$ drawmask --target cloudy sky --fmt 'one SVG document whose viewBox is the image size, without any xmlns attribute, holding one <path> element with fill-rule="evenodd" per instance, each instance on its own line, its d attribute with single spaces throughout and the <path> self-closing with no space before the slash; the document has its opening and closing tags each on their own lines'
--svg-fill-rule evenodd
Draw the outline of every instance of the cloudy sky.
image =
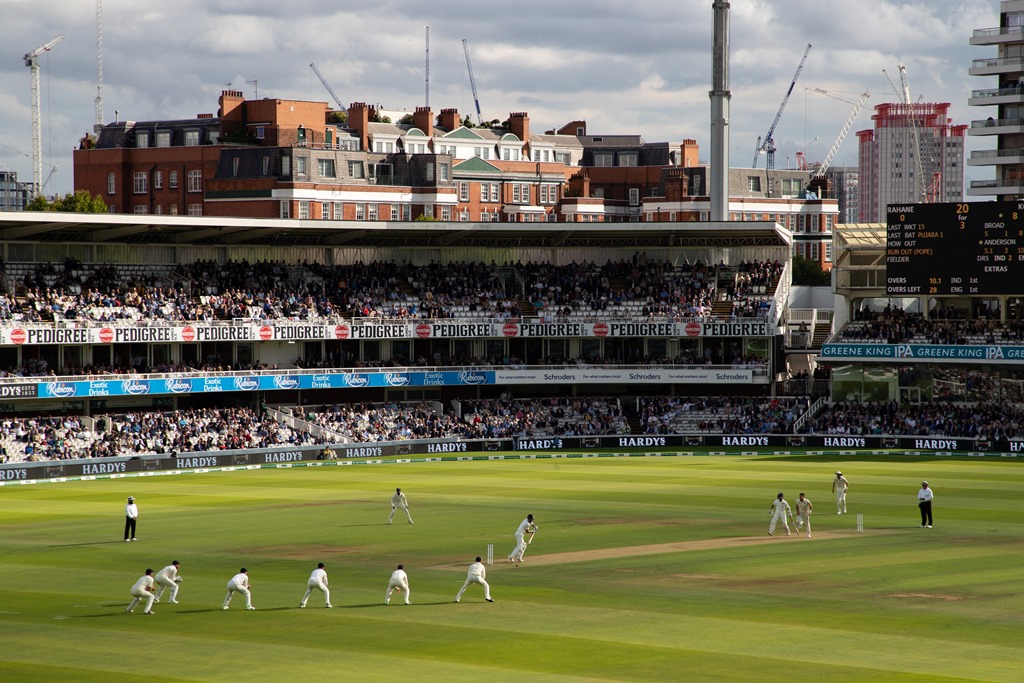
<svg viewBox="0 0 1024 683">
<path fill-rule="evenodd" d="M 521 0 L 511 5 L 444 0 L 376 0 L 372 2 L 293 0 L 103 0 L 104 120 L 109 121 L 191 117 L 216 112 L 218 95 L 228 84 L 248 95 L 333 102 L 308 65 L 314 61 L 345 105 L 358 100 L 391 109 L 410 109 L 425 103 L 425 29 L 430 32 L 430 105 L 435 112 L 448 107 L 476 113 L 461 41 L 467 38 L 484 119 L 504 119 L 513 111 L 528 111 L 534 133 L 585 119 L 591 134 L 637 133 L 649 141 L 697 139 L 705 162 L 709 151 L 712 20 L 711 0 Z M 897 64 L 906 63 L 913 99 L 949 102 L 956 124 L 989 116 L 987 109 L 966 107 L 970 90 L 993 87 L 996 79 L 967 76 L 972 59 L 995 56 L 995 48 L 969 47 L 972 29 L 998 26 L 999 0 L 857 0 L 843 3 L 813 0 L 731 0 L 731 166 L 750 166 L 757 139 L 769 128 L 808 42 L 814 45 L 775 134 L 777 168 L 795 166 L 795 152 L 804 150 L 809 161 L 823 159 L 853 106 L 804 89 L 812 85 L 851 99 L 866 88 L 875 103 L 896 99 L 882 69 L 898 80 Z M 95 0 L 0 0 L 0 166 L 16 170 L 21 180 L 32 181 L 30 77 L 22 56 L 62 32 L 66 38 L 41 60 L 44 179 L 57 167 L 45 189 L 48 194 L 73 190 L 71 151 L 95 121 L 97 40 Z M 856 164 L 856 139 L 851 131 L 835 164 Z M 853 131 L 870 127 L 869 110 L 863 110 Z M 968 150 L 993 145 L 968 139 Z"/>
</svg>

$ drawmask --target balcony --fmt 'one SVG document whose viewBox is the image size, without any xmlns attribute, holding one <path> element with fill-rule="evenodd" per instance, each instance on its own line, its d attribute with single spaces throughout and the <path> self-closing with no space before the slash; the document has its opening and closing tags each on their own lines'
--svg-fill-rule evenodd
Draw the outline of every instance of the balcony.
<svg viewBox="0 0 1024 683">
<path fill-rule="evenodd" d="M 1024 179 L 1019 180 L 1003 179 L 996 179 L 992 180 L 987 180 L 971 181 L 967 191 L 967 196 L 989 196 L 1024 195 Z"/>
<path fill-rule="evenodd" d="M 969 74 L 975 76 L 997 75 L 1024 71 L 1024 57 L 1016 56 L 1016 57 L 981 59 L 976 59 L 972 61 L 972 65 L 969 70 Z"/>
<path fill-rule="evenodd" d="M 1007 27 L 999 27 L 974 30 L 972 36 L 969 41 L 969 45 L 976 45 L 980 46 L 989 45 L 996 45 L 1005 43 L 1024 42 L 1024 26 L 1009 26 Z"/>
<path fill-rule="evenodd" d="M 1024 164 L 1024 149 L 1020 148 L 1013 149 L 984 150 L 972 152 L 966 164 L 972 166 L 1016 165 Z"/>
<path fill-rule="evenodd" d="M 972 136 L 1024 134 L 1024 118 L 1002 119 L 988 118 L 990 119 L 976 120 L 971 122 L 968 134 Z"/>
<path fill-rule="evenodd" d="M 969 99 L 968 104 L 972 106 L 983 106 L 1005 104 L 1015 104 L 1024 103 L 1024 87 L 1018 86 L 1002 88 L 977 90 L 972 91 Z"/>
</svg>

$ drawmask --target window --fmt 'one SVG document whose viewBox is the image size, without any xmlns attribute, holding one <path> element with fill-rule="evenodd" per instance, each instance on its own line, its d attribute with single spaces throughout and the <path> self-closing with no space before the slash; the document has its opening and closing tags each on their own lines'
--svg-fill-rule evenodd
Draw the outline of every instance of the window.
<svg viewBox="0 0 1024 683">
<path fill-rule="evenodd" d="M 297 218 L 301 220 L 310 219 L 310 201 L 298 201 L 298 214 Z"/>
<path fill-rule="evenodd" d="M 470 191 L 470 184 L 465 181 L 458 181 L 458 191 L 459 201 L 464 202 L 469 201 Z"/>
<path fill-rule="evenodd" d="M 240 158 L 236 157 L 232 159 L 232 170 L 231 174 L 233 177 L 237 177 L 239 172 L 240 162 Z"/>
<path fill-rule="evenodd" d="M 438 174 L 439 180 L 444 181 L 450 180 L 450 164 L 446 162 L 442 162 L 438 164 Z"/>
<path fill-rule="evenodd" d="M 286 219 L 290 218 L 290 201 L 281 201 L 279 207 L 279 218 Z"/>
<path fill-rule="evenodd" d="M 291 157 L 285 156 L 281 160 L 281 177 L 287 178 L 291 176 Z"/>
<path fill-rule="evenodd" d="M 635 152 L 619 153 L 619 167 L 632 167 L 638 165 L 638 154 Z"/>
<path fill-rule="evenodd" d="M 412 208 L 410 204 L 402 204 L 401 221 L 411 221 Z"/>
<path fill-rule="evenodd" d="M 178 215 L 178 205 L 176 204 L 173 204 L 169 205 L 169 212 L 168 210 L 169 215 Z"/>
<path fill-rule="evenodd" d="M 800 214 L 797 218 L 797 232 L 802 233 L 807 231 L 807 215 Z"/>
<path fill-rule="evenodd" d="M 834 216 L 830 214 L 825 214 L 825 232 L 832 232 L 834 223 Z"/>
<path fill-rule="evenodd" d="M 440 207 L 440 221 L 452 221 L 452 207 L 448 205 L 444 205 Z"/>
<path fill-rule="evenodd" d="M 363 161 L 348 161 L 348 172 L 350 177 L 358 179 L 365 177 L 364 172 Z"/>
<path fill-rule="evenodd" d="M 150 135 L 148 131 L 138 131 L 136 134 L 136 148 L 148 148 L 150 145 Z"/>
<path fill-rule="evenodd" d="M 677 212 L 673 211 L 670 211 L 669 216 L 669 221 L 673 222 L 677 221 Z"/>
<path fill-rule="evenodd" d="M 434 209 L 433 205 L 425 205 L 424 208 L 424 214 L 423 214 L 425 218 L 434 218 Z"/>
<path fill-rule="evenodd" d="M 496 183 L 490 183 L 490 202 L 495 203 L 500 202 L 500 184 Z"/>
<path fill-rule="evenodd" d="M 469 222 L 469 211 L 461 210 L 458 217 L 459 222 Z"/>
<path fill-rule="evenodd" d="M 510 149 L 506 148 L 502 150 L 502 160 L 506 161 L 511 160 Z"/>
<path fill-rule="evenodd" d="M 629 188 L 628 193 L 630 206 L 635 206 L 639 205 L 640 192 L 639 188 Z"/>
<path fill-rule="evenodd" d="M 614 155 L 611 153 L 595 153 L 594 158 L 594 165 L 600 167 L 612 166 L 614 162 Z"/>
<path fill-rule="evenodd" d="M 360 221 L 365 220 L 365 205 L 360 203 L 355 204 L 355 220 Z"/>
<path fill-rule="evenodd" d="M 295 172 L 297 177 L 305 177 L 307 174 L 307 158 L 300 156 L 294 158 L 295 168 Z"/>
<path fill-rule="evenodd" d="M 158 204 L 154 206 L 154 214 L 158 215 L 162 215 L 163 213 L 163 205 Z"/>
<path fill-rule="evenodd" d="M 814 261 L 818 261 L 819 257 L 820 242 L 811 242 L 809 245 L 809 258 Z"/>
<path fill-rule="evenodd" d="M 480 158 L 487 160 L 490 158 L 490 147 L 475 147 L 474 150 L 474 155 Z"/>
<path fill-rule="evenodd" d="M 427 165 L 425 168 L 425 179 L 428 183 L 434 181 L 435 173 L 435 169 L 433 165 Z"/>
<path fill-rule="evenodd" d="M 148 192 L 148 176 L 146 172 L 142 171 L 137 171 L 133 173 L 133 192 L 136 194 L 144 194 Z"/>
<path fill-rule="evenodd" d="M 832 263 L 832 245 L 830 241 L 826 241 L 824 244 L 824 253 L 825 251 L 824 261 L 828 263 Z"/>
<path fill-rule="evenodd" d="M 319 174 L 322 177 L 332 178 L 336 176 L 335 169 L 335 163 L 334 159 L 319 158 L 318 160 Z"/>
<path fill-rule="evenodd" d="M 781 190 L 783 196 L 797 196 L 800 192 L 801 188 L 801 184 L 799 179 L 781 179 Z"/>
<path fill-rule="evenodd" d="M 202 204 L 196 203 L 188 204 L 187 210 L 189 216 L 202 216 Z"/>
<path fill-rule="evenodd" d="M 202 170 L 189 170 L 187 173 L 187 179 L 188 183 L 187 190 L 189 192 L 202 192 Z"/>
<path fill-rule="evenodd" d="M 148 206 L 144 204 L 138 205 L 133 205 L 133 214 L 148 214 Z"/>
<path fill-rule="evenodd" d="M 260 140 L 265 139 L 265 126 L 257 126 L 255 130 L 255 137 Z"/>
<path fill-rule="evenodd" d="M 111 195 L 116 194 L 116 177 L 114 172 L 107 172 L 107 193 Z"/>
<path fill-rule="evenodd" d="M 393 184 L 393 164 L 381 163 L 370 165 L 371 177 L 374 178 L 374 184 L 389 185 Z"/>
<path fill-rule="evenodd" d="M 761 192 L 761 178 L 758 176 L 748 176 L 747 181 L 747 190 L 751 192 Z"/>
<path fill-rule="evenodd" d="M 333 205 L 333 220 L 339 221 L 343 219 L 343 204 L 340 202 L 334 202 Z"/>
<path fill-rule="evenodd" d="M 512 191 L 512 203 L 522 203 L 525 201 L 522 197 L 519 183 L 511 183 Z"/>
<path fill-rule="evenodd" d="M 196 130 L 187 130 L 184 134 L 184 142 L 185 146 L 196 146 L 200 144 L 200 131 Z"/>
<path fill-rule="evenodd" d="M 326 202 L 320 203 L 320 220 L 328 220 L 330 217 L 330 210 L 331 204 Z"/>
<path fill-rule="evenodd" d="M 378 220 L 378 208 L 377 204 L 370 203 L 372 204 L 367 204 L 367 220 L 372 221 Z"/>
<path fill-rule="evenodd" d="M 159 190 L 163 188 L 163 172 L 157 169 L 154 173 L 154 188 Z"/>
<path fill-rule="evenodd" d="M 160 131 L 156 133 L 156 147 L 161 148 L 171 147 L 171 133 L 168 131 Z"/>
<path fill-rule="evenodd" d="M 265 156 L 261 158 L 261 175 L 265 176 L 269 175 L 269 164 L 270 160 L 269 156 Z"/>
</svg>

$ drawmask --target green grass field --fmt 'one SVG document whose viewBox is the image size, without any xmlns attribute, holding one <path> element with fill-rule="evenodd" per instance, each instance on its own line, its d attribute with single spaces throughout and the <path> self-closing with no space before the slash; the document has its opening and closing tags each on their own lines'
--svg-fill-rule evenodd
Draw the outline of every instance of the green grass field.
<svg viewBox="0 0 1024 683">
<path fill-rule="evenodd" d="M 572 459 L 452 462 L 226 472 L 0 487 L 0 681 L 446 681 L 756 681 L 790 678 L 807 681 L 1003 681 L 1024 681 L 1022 572 L 1024 467 L 1019 462 L 982 459 L 762 457 Z M 176 558 L 182 563 L 180 605 L 157 604 L 154 615 L 124 614 L 131 586 L 147 566 L 157 570 Z M 769 504 L 780 490 L 792 504 L 801 490 L 815 503 L 814 538 L 767 536 Z M 495 603 L 486 603 L 477 585 L 454 605 L 469 562 L 495 545 L 495 564 L 487 572 Z M 541 526 L 521 568 L 507 562 L 513 530 L 529 511 Z M 246 612 L 237 596 L 228 612 L 221 610 L 227 580 L 242 566 L 249 568 L 256 611 Z M 413 605 L 382 605 L 388 577 L 399 561 L 409 571 Z M 317 561 L 328 565 L 334 610 L 315 592 L 305 610 L 296 608 Z M 922 477 L 935 489 L 935 529 L 920 529 L 915 497 Z M 123 503 L 134 494 L 141 510 L 137 543 L 122 543 Z M 838 467 L 851 481 L 848 516 L 837 516 L 829 487 Z M 397 485 L 407 493 L 416 525 L 408 525 L 400 512 L 388 527 L 389 499 Z M 864 513 L 866 530 L 855 532 L 856 512 Z"/>
</svg>

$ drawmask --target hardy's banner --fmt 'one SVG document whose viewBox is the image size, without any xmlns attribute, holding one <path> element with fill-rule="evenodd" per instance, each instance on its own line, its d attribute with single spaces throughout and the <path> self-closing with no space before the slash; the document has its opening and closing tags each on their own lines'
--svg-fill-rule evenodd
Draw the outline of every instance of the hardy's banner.
<svg viewBox="0 0 1024 683">
<path fill-rule="evenodd" d="M 57 326 L 38 324 L 0 327 L 0 346 L 84 344 L 155 343 L 185 343 L 223 341 L 271 341 L 459 338 L 646 337 L 761 337 L 773 335 L 773 328 L 764 320 L 721 322 L 675 321 L 649 322 L 634 322 L 615 320 L 581 323 L 559 322 L 515 322 L 414 320 L 410 321 L 350 321 L 333 323 L 265 322 L 236 321 L 232 324 L 211 324 L 141 325 L 127 324 L 91 327 Z"/>
</svg>

